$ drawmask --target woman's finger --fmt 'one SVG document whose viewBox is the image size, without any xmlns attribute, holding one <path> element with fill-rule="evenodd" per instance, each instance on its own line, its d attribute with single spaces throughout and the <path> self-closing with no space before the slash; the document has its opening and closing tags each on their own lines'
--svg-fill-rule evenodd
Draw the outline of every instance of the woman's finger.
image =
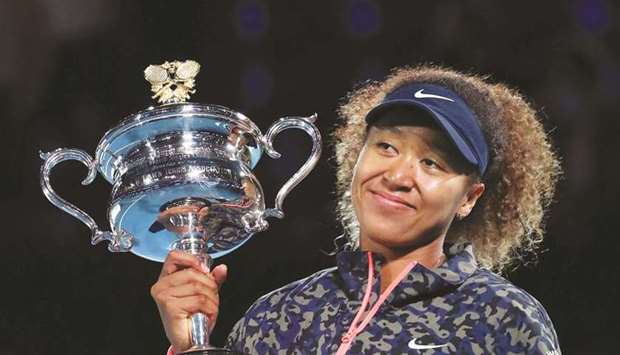
<svg viewBox="0 0 620 355">
<path fill-rule="evenodd" d="M 198 295 L 194 296 L 179 298 L 172 298 L 167 302 L 166 306 L 169 308 L 174 308 L 182 310 L 187 316 L 191 316 L 192 314 L 200 312 L 205 314 L 211 318 L 217 316 L 219 308 L 219 305 L 211 299 L 203 295 Z"/>
<path fill-rule="evenodd" d="M 213 275 L 214 279 L 218 286 L 219 288 L 225 282 L 227 278 L 228 270 L 227 265 L 223 264 L 221 264 L 216 266 L 216 267 L 212 269 L 211 274 Z"/>
<path fill-rule="evenodd" d="M 162 267 L 162 270 L 160 274 L 160 279 L 165 276 L 172 274 L 180 270 L 188 268 L 192 268 L 200 272 L 204 273 L 208 272 L 208 268 L 201 263 L 199 259 L 195 256 L 178 250 L 172 250 L 167 256 Z"/>
<path fill-rule="evenodd" d="M 184 298 L 197 296 L 202 295 L 206 297 L 212 301 L 217 305 L 219 305 L 219 295 L 216 289 L 212 288 L 200 283 L 189 283 L 176 287 L 170 288 L 163 291 L 158 295 L 160 299 L 175 298 Z"/>
<path fill-rule="evenodd" d="M 163 290 L 170 288 L 177 287 L 186 284 L 196 283 L 200 283 L 210 289 L 217 290 L 219 287 L 214 277 L 210 274 L 205 274 L 194 269 L 188 269 L 181 270 L 174 273 L 166 276 L 160 279 L 157 283 L 157 288 Z"/>
</svg>

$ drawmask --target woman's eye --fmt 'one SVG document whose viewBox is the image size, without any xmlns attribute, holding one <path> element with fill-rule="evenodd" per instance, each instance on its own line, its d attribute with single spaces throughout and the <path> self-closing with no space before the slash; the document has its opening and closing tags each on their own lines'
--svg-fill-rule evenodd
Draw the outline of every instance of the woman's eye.
<svg viewBox="0 0 620 355">
<path fill-rule="evenodd" d="M 395 151 L 395 147 L 390 144 L 385 142 L 379 142 L 378 144 L 377 142 L 377 147 L 382 150 L 385 151 Z"/>
<path fill-rule="evenodd" d="M 423 159 L 422 162 L 425 165 L 432 168 L 439 168 L 439 167 L 438 163 L 431 159 Z"/>
</svg>

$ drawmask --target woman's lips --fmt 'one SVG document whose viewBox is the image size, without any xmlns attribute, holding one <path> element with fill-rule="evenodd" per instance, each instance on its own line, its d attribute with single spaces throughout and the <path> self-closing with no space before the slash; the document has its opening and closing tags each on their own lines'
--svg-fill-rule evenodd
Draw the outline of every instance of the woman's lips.
<svg viewBox="0 0 620 355">
<path fill-rule="evenodd" d="M 415 209 L 415 206 L 409 203 L 403 199 L 398 196 L 389 193 L 374 191 L 370 190 L 372 197 L 378 202 L 383 205 L 399 208 Z"/>
</svg>

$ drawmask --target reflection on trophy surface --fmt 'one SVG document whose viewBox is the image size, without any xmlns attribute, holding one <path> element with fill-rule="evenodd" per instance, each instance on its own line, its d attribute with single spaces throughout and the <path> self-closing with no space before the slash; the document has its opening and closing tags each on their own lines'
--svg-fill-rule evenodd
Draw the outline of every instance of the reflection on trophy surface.
<svg viewBox="0 0 620 355">
<path fill-rule="evenodd" d="M 221 106 L 184 102 L 195 89 L 195 78 L 201 66 L 195 61 L 174 61 L 147 67 L 144 78 L 152 85 L 151 90 L 162 105 L 144 110 L 128 117 L 107 132 L 98 144 L 94 159 L 83 150 L 61 148 L 41 155 L 44 162 L 41 168 L 41 187 L 46 197 L 56 206 L 78 219 L 90 228 L 92 245 L 104 240 L 109 241 L 108 250 L 115 252 L 130 252 L 147 259 L 162 262 L 170 250 L 177 249 L 196 255 L 208 266 L 212 258 L 227 254 L 239 247 L 254 234 L 268 228 L 267 217 L 283 218 L 282 204 L 286 196 L 313 168 L 321 154 L 321 139 L 319 131 L 313 123 L 316 117 L 284 117 L 275 122 L 264 135 L 250 119 L 240 113 Z M 108 211 L 111 231 L 102 231 L 88 214 L 62 198 L 52 189 L 49 176 L 56 164 L 68 160 L 78 160 L 89 168 L 89 172 L 82 184 L 91 184 L 98 172 L 113 186 Z M 310 157 L 278 192 L 274 208 L 266 208 L 262 188 L 252 171 L 264 151 L 273 159 L 281 156 L 272 146 L 274 139 L 280 132 L 290 128 L 301 129 L 311 137 L 313 145 Z M 199 313 L 192 316 L 191 325 L 192 347 L 185 354 L 228 354 L 229 350 L 211 347 L 208 342 L 208 326 L 206 317 Z"/>
</svg>

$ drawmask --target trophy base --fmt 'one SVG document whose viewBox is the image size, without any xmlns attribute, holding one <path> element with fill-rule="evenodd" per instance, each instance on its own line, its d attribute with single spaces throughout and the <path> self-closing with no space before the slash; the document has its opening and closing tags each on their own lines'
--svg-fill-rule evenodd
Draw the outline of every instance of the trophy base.
<svg viewBox="0 0 620 355">
<path fill-rule="evenodd" d="M 179 355 L 232 355 L 237 354 L 237 353 L 225 348 L 209 348 L 211 349 L 189 350 L 188 350 L 184 352 L 176 353 Z"/>
</svg>

